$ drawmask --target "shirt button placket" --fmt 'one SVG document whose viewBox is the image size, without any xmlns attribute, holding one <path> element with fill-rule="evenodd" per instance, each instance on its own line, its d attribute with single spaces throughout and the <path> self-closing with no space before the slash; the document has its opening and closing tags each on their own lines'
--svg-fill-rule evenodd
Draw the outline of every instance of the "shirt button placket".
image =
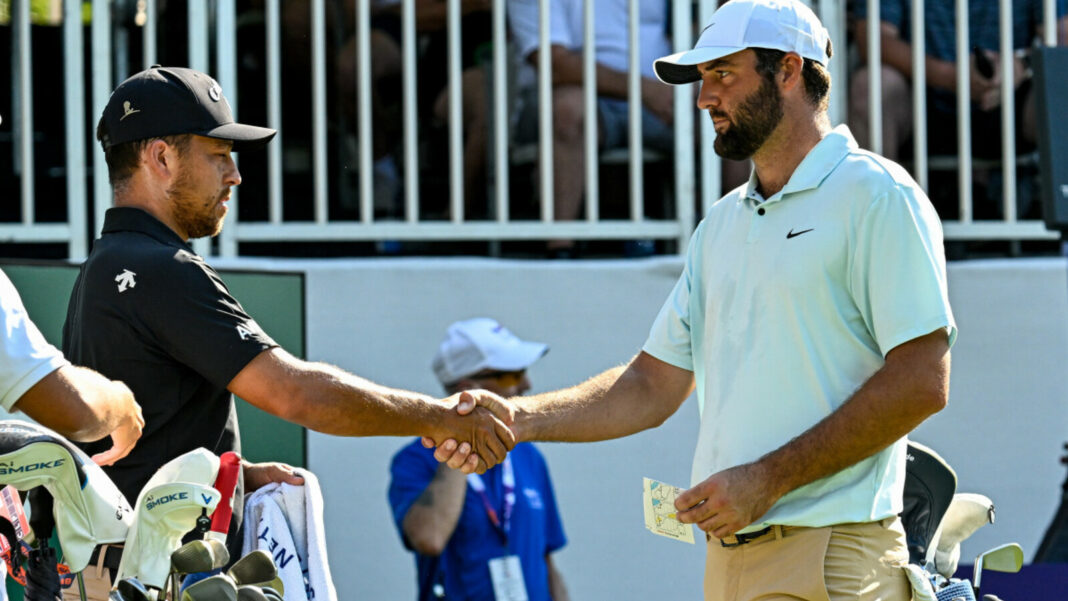
<svg viewBox="0 0 1068 601">
<path fill-rule="evenodd" d="M 746 242 L 749 243 L 755 243 L 759 238 L 759 234 L 764 220 L 763 217 L 766 213 L 766 209 L 762 207 L 758 207 L 750 222 L 750 226 L 748 236 Z"/>
</svg>

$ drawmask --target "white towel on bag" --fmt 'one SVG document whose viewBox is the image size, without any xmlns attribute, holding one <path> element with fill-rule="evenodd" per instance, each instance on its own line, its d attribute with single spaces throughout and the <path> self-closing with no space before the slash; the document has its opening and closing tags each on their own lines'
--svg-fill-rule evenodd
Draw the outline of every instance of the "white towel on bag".
<svg viewBox="0 0 1068 601">
<path fill-rule="evenodd" d="M 304 479 L 304 485 L 296 486 L 280 483 L 271 483 L 246 496 L 245 505 L 243 554 L 260 548 L 272 555 L 285 588 L 285 601 L 338 601 L 328 562 L 323 521 L 323 505 L 320 487 L 316 476 L 307 470 L 297 468 L 296 473 Z"/>
</svg>

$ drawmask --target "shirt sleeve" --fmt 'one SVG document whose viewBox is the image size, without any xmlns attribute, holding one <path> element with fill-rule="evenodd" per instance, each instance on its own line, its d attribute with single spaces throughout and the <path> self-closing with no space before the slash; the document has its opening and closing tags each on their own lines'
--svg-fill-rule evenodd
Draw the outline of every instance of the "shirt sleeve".
<svg viewBox="0 0 1068 601">
<path fill-rule="evenodd" d="M 932 205 L 916 188 L 896 185 L 875 200 L 860 220 L 851 274 L 851 291 L 868 328 L 884 356 L 898 345 L 941 328 L 948 328 L 950 346 L 955 340 L 957 330 L 948 299 L 943 241 L 940 222 Z"/>
<path fill-rule="evenodd" d="M 55 346 L 47 342 L 38 328 L 29 318 L 18 292 L 4 273 L 0 270 L 0 316 L 2 320 L 3 336 L 0 342 L 0 407 L 10 412 L 19 399 L 31 388 L 47 375 L 69 363 Z"/>
<path fill-rule="evenodd" d="M 900 29 L 906 16 L 905 8 L 900 0 L 882 0 L 880 3 L 880 20 L 894 25 Z M 851 0 L 854 16 L 858 19 L 866 19 L 868 14 L 866 0 Z"/>
<path fill-rule="evenodd" d="M 279 345 L 270 338 L 232 295 L 218 274 L 199 257 L 190 254 L 179 256 L 152 286 L 138 284 L 148 297 L 139 301 L 147 304 L 141 312 L 159 343 L 175 360 L 189 367 L 217 386 L 224 388 L 253 359 L 263 351 Z"/>
<path fill-rule="evenodd" d="M 694 371 L 691 332 L 691 288 L 693 283 L 695 255 L 704 229 L 702 224 L 695 232 L 691 240 L 682 272 L 673 289 L 662 306 L 654 321 L 642 350 L 660 360 L 689 371 Z"/>
<path fill-rule="evenodd" d="M 540 17 L 539 2 L 535 0 L 509 0 L 507 13 L 508 23 L 517 55 L 521 59 L 525 61 L 539 46 L 539 33 Z M 559 45 L 569 49 L 581 48 L 581 40 L 573 40 L 569 20 L 571 7 L 564 3 L 550 0 L 549 5 L 550 16 L 549 44 Z"/>
<path fill-rule="evenodd" d="M 393 458 L 390 469 L 391 479 L 388 491 L 388 499 L 393 515 L 396 528 L 406 549 L 413 550 L 404 533 L 402 523 L 410 508 L 431 482 L 437 469 L 437 462 L 433 458 L 433 450 L 423 448 L 417 439 L 399 451 Z"/>
</svg>

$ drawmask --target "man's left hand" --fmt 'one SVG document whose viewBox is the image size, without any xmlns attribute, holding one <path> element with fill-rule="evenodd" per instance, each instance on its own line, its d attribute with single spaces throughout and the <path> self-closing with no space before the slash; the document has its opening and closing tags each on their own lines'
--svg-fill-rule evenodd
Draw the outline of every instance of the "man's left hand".
<svg viewBox="0 0 1068 601">
<path fill-rule="evenodd" d="M 254 464 L 242 461 L 244 480 L 244 493 L 250 493 L 269 483 L 275 482 L 296 485 L 304 485 L 303 477 L 297 475 L 293 467 L 283 463 L 274 462 L 258 463 Z"/>
<path fill-rule="evenodd" d="M 720 539 L 733 534 L 757 520 L 767 512 L 778 498 L 766 469 L 757 462 L 735 467 L 715 474 L 677 497 L 675 503 L 678 521 L 685 523 L 695 523 L 702 530 Z"/>
</svg>

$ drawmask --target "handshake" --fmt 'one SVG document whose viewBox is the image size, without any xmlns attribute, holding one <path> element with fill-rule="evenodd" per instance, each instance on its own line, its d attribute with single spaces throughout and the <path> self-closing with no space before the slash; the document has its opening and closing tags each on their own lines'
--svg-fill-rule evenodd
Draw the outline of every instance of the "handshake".
<svg viewBox="0 0 1068 601">
<path fill-rule="evenodd" d="M 443 418 L 434 425 L 434 431 L 431 436 L 422 436 L 422 443 L 427 448 L 436 447 L 435 457 L 438 461 L 447 463 L 449 467 L 468 473 L 482 473 L 500 463 L 519 441 L 516 423 L 518 409 L 514 403 L 488 390 L 464 390 L 442 400 L 447 410 Z"/>
</svg>

